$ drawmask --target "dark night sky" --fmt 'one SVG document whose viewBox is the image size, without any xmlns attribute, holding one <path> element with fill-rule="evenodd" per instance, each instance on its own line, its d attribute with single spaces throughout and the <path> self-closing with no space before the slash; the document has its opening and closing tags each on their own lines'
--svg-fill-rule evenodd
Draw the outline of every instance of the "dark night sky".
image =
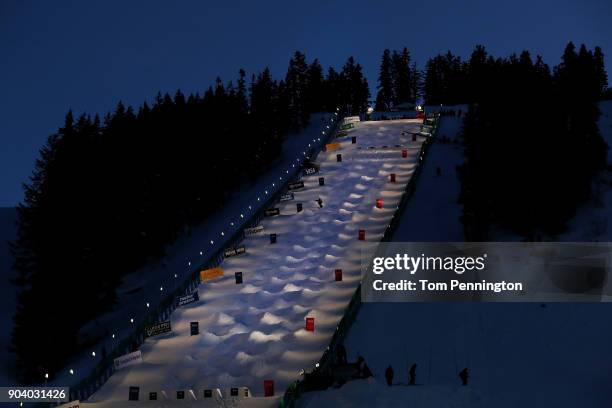
<svg viewBox="0 0 612 408">
<path fill-rule="evenodd" d="M 567 40 L 603 47 L 608 68 L 612 63 L 612 3 L 608 0 L 519 0 L 500 2 L 488 0 L 388 1 L 249 1 L 106 1 L 92 2 L 0 0 L 0 134 L 2 145 L 0 152 L 0 206 L 14 205 L 22 199 L 21 184 L 31 172 L 34 160 L 47 135 L 55 131 L 70 107 L 76 112 L 108 112 L 120 99 L 129 104 L 138 104 L 153 97 L 158 90 L 172 92 L 179 88 L 187 93 L 204 90 L 219 75 L 226 81 L 235 77 L 240 66 L 250 74 L 269 65 L 276 77 L 284 75 L 288 59 L 296 48 L 305 51 L 309 59 L 318 57 L 324 66 L 340 66 L 350 54 L 363 65 L 373 91 L 382 49 L 408 46 L 421 68 L 428 57 L 448 50 L 467 57 L 475 44 L 482 43 L 494 54 L 505 55 L 525 48 L 542 55 L 549 64 L 556 64 Z"/>
</svg>

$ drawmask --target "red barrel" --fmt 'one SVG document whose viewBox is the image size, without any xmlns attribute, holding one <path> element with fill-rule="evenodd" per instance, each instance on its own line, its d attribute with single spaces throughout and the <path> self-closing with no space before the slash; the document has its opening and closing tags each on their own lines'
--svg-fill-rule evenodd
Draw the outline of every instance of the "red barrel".
<svg viewBox="0 0 612 408">
<path fill-rule="evenodd" d="M 314 330 L 315 317 L 306 317 L 306 321 L 305 330 L 313 332 Z"/>
<path fill-rule="evenodd" d="M 360 229 L 358 233 L 358 239 L 361 240 L 365 240 L 365 230 L 361 229 Z"/>
<path fill-rule="evenodd" d="M 408 156 L 408 152 L 407 149 L 402 149 L 402 157 L 405 158 Z"/>
<path fill-rule="evenodd" d="M 383 204 L 383 200 L 380 198 L 379 197 L 376 201 L 376 207 L 380 209 L 381 209 Z"/>
<path fill-rule="evenodd" d="M 342 281 L 342 269 L 335 269 L 335 281 Z"/>
<path fill-rule="evenodd" d="M 264 380 L 264 395 L 265 397 L 269 397 L 274 396 L 274 381 L 272 380 Z"/>
<path fill-rule="evenodd" d="M 390 182 L 396 182 L 396 175 L 395 173 L 391 173 L 390 176 Z"/>
</svg>

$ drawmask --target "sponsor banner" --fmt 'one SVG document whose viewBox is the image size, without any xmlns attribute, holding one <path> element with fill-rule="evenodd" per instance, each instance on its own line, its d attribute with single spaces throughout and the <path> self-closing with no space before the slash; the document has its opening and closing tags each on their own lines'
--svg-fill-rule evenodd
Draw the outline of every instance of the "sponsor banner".
<svg viewBox="0 0 612 408">
<path fill-rule="evenodd" d="M 295 182 L 289 183 L 288 187 L 290 190 L 301 189 L 299 188 L 304 188 L 304 182 L 302 181 L 299 181 Z"/>
<path fill-rule="evenodd" d="M 355 126 L 351 123 L 350 124 L 346 124 L 341 126 L 340 129 L 341 130 L 346 130 L 351 129 Z"/>
<path fill-rule="evenodd" d="M 312 167 L 308 167 L 303 169 L 303 173 L 305 176 L 312 175 L 316 174 L 318 172 L 318 168 L 317 168 L 313 166 Z"/>
<path fill-rule="evenodd" d="M 195 302 L 199 300 L 199 296 L 197 291 L 187 295 L 178 297 L 177 302 L 177 306 L 183 306 L 187 304 Z"/>
<path fill-rule="evenodd" d="M 217 278 L 223 276 L 224 272 L 222 268 L 218 267 L 214 268 L 212 268 L 200 271 L 200 277 L 201 281 L 205 281 Z"/>
<path fill-rule="evenodd" d="M 244 231 L 244 232 L 246 236 L 253 235 L 257 234 L 264 231 L 264 227 L 262 225 L 258 225 L 258 226 L 250 228 L 246 228 Z"/>
<path fill-rule="evenodd" d="M 265 216 L 273 216 L 280 215 L 280 209 L 278 208 L 268 208 L 270 209 L 266 209 L 264 213 Z"/>
<path fill-rule="evenodd" d="M 224 395 L 229 395 L 230 397 L 237 398 L 248 398 L 252 396 L 248 387 L 231 387 L 233 388 L 225 389 L 224 391 Z"/>
<path fill-rule="evenodd" d="M 115 370 L 121 369 L 127 366 L 135 365 L 141 363 L 142 363 L 142 358 L 141 351 L 137 349 L 137 351 L 120 356 L 114 359 L 113 364 Z"/>
<path fill-rule="evenodd" d="M 245 246 L 241 246 L 239 247 L 227 249 L 224 252 L 224 257 L 226 258 L 239 255 L 246 253 L 246 249 Z"/>
<path fill-rule="evenodd" d="M 326 144 L 325 147 L 326 151 L 332 151 L 337 150 L 341 148 L 341 144 L 339 143 L 328 143 L 330 144 Z"/>
<path fill-rule="evenodd" d="M 280 196 L 280 200 L 281 202 L 286 201 L 294 200 L 294 194 L 290 192 L 291 193 L 287 193 Z"/>
<path fill-rule="evenodd" d="M 360 122 L 360 117 L 358 116 L 348 116 L 343 119 L 343 125 L 348 124 L 357 123 L 355 122 Z"/>
<path fill-rule="evenodd" d="M 171 331 L 171 325 L 170 320 L 168 320 L 154 325 L 148 326 L 145 329 L 145 333 L 147 337 L 150 337 L 169 332 Z"/>
</svg>

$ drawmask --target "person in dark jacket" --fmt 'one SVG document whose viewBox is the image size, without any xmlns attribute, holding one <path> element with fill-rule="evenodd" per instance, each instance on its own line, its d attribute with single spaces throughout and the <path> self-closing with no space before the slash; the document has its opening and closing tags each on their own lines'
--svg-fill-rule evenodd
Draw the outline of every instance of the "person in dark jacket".
<svg viewBox="0 0 612 408">
<path fill-rule="evenodd" d="M 409 385 L 415 385 L 416 381 L 416 370 L 417 364 L 415 363 L 410 367 L 409 374 Z"/>
<path fill-rule="evenodd" d="M 392 386 L 393 376 L 394 378 L 394 372 L 390 364 L 385 371 L 385 375 L 386 381 L 388 386 Z"/>
<path fill-rule="evenodd" d="M 458 375 L 462 382 L 463 387 L 468 385 L 468 381 L 469 375 L 468 368 L 464 368 Z"/>
</svg>

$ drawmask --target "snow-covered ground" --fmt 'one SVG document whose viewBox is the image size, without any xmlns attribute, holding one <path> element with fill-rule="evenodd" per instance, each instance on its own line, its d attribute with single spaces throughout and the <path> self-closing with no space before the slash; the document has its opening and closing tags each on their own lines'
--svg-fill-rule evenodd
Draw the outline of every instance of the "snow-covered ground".
<svg viewBox="0 0 612 408">
<path fill-rule="evenodd" d="M 190 275 L 193 270 L 206 261 L 209 254 L 213 254 L 227 242 L 231 236 L 251 214 L 259 209 L 268 194 L 273 194 L 280 186 L 279 182 L 298 165 L 297 159 L 303 160 L 305 151 L 313 144 L 318 143 L 329 130 L 333 116 L 328 114 L 316 114 L 311 116 L 311 123 L 308 128 L 297 134 L 289 135 L 283 143 L 281 156 L 268 171 L 258 177 L 255 183 L 241 188 L 223 208 L 205 222 L 187 231 L 171 246 L 167 248 L 167 256 L 162 259 L 149 263 L 144 267 L 125 277 L 121 286 L 117 289 L 118 303 L 112 311 L 102 316 L 83 328 L 82 335 L 95 336 L 104 336 L 96 347 L 77 356 L 49 383 L 53 385 L 73 385 L 90 372 L 102 356 L 101 349 L 103 345 L 108 351 L 132 332 L 131 317 L 137 322 L 145 316 L 148 311 L 146 304 L 154 307 L 167 295 L 160 288 L 170 289 Z M 73 369 L 75 374 L 70 376 L 68 369 Z M 96 357 L 92 357 L 91 351 L 96 351 Z"/>
<path fill-rule="evenodd" d="M 388 122 L 361 122 L 341 140 L 342 149 L 322 153 L 317 157 L 321 172 L 303 178 L 306 188 L 295 191 L 295 200 L 278 203 L 280 216 L 264 218 L 261 224 L 265 230 L 262 234 L 245 238 L 246 254 L 224 260 L 221 266 L 225 272 L 224 277 L 199 285 L 200 301 L 176 310 L 171 317 L 173 332 L 148 339 L 142 347 L 143 363 L 125 368 L 115 373 L 104 386 L 87 401 L 96 405 L 113 406 L 127 399 L 129 386 L 141 386 L 141 396 L 151 391 L 192 389 L 200 399 L 204 388 L 247 386 L 255 396 L 263 395 L 263 380 L 275 380 L 276 394 L 281 394 L 289 383 L 299 378 L 301 369 L 310 370 L 322 355 L 360 279 L 360 250 L 379 241 L 393 214 L 405 187 L 415 168 L 422 139 L 413 142 L 410 135 L 402 135 L 402 130 L 419 131 L 419 120 L 401 120 Z M 200 335 L 190 337 L 189 326 L 192 321 L 200 322 Z M 304 329 L 306 316 L 315 318 L 315 332 L 309 332 Z M 343 282 L 334 282 L 334 271 L 337 267 L 343 269 Z M 244 283 L 236 286 L 233 274 L 243 271 Z M 366 243 L 357 239 L 359 229 L 366 229 Z M 278 243 L 270 244 L 269 233 L 278 233 Z M 397 183 L 390 183 L 388 175 L 393 172 L 397 174 Z M 399 145 L 408 149 L 408 157 L 403 159 Z M 382 210 L 375 207 L 376 198 L 383 198 Z M 303 212 L 296 213 L 297 202 L 303 203 Z M 318 177 L 325 177 L 325 186 L 319 186 Z M 319 197 L 323 200 L 323 209 L 314 201 Z M 357 144 L 351 144 L 351 136 L 357 136 Z M 342 154 L 342 162 L 335 161 L 338 153 Z M 268 399 L 274 405 L 277 399 Z"/>
<path fill-rule="evenodd" d="M 349 359 L 354 361 L 359 354 L 363 356 L 376 377 L 349 383 L 341 388 L 306 394 L 300 401 L 300 407 L 398 407 L 402 406 L 435 407 L 609 407 L 612 400 L 612 346 L 612 326 L 608 323 L 612 312 L 612 304 L 562 304 L 514 303 L 510 304 L 406 303 L 363 304 L 345 342 Z M 456 201 L 459 185 L 451 169 L 443 168 L 441 181 L 434 174 L 438 162 L 448 167 L 463 160 L 459 148 L 435 142 L 431 147 L 416 191 L 402 217 L 395 241 L 461 241 L 460 208 L 450 208 Z M 442 117 L 439 136 L 459 127 L 456 118 Z M 408 369 L 412 363 L 417 363 L 417 387 L 403 386 L 408 380 Z M 612 129 L 609 109 L 608 116 L 603 116 L 600 127 L 610 144 Z M 394 387 L 386 387 L 383 371 L 391 364 L 395 372 Z M 470 385 L 462 388 L 457 373 L 467 366 L 470 371 Z M 597 214 L 585 209 L 587 216 L 605 216 L 608 220 L 612 211 L 601 208 Z M 435 188 L 436 183 L 445 185 L 439 189 Z"/>
<path fill-rule="evenodd" d="M 457 202 L 460 188 L 457 176 L 456 168 L 464 162 L 463 149 L 458 138 L 458 133 L 463 119 L 455 117 L 442 117 L 440 121 L 436 140 L 430 147 L 416 186 L 415 192 L 406 205 L 400 217 L 400 221 L 393 237 L 393 241 L 400 242 L 449 241 L 463 241 L 463 228 L 459 220 L 461 209 Z M 439 142 L 445 136 L 450 140 L 446 143 Z M 436 174 L 439 166 L 442 175 Z"/>
</svg>

